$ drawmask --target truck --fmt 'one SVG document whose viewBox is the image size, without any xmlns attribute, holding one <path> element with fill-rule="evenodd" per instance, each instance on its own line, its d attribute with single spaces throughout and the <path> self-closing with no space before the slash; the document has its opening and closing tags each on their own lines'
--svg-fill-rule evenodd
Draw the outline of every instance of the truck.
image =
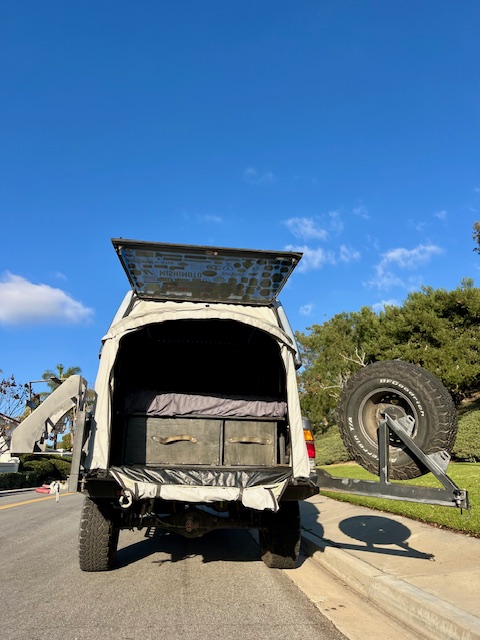
<svg viewBox="0 0 480 640">
<path fill-rule="evenodd" d="M 79 533 L 79 569 L 90 572 L 113 569 L 121 529 L 157 528 L 189 537 L 199 537 L 215 529 L 240 528 L 258 530 L 260 557 L 271 568 L 293 568 L 299 555 L 301 532 L 299 502 L 317 494 L 320 489 L 374 495 L 468 508 L 468 496 L 445 473 L 456 430 L 456 411 L 449 393 L 433 375 L 416 365 L 394 361 L 372 363 L 347 382 L 339 406 L 339 425 L 346 447 L 358 462 L 379 476 L 378 482 L 337 479 L 316 468 L 314 437 L 309 421 L 302 417 L 297 380 L 301 359 L 294 335 L 278 295 L 303 255 L 299 252 L 256 250 L 159 243 L 113 238 L 112 243 L 131 286 L 103 339 L 93 402 L 89 407 L 86 381 L 80 376 L 71 376 L 13 431 L 11 452 L 42 451 L 60 416 L 73 409 L 75 416 L 75 436 L 69 490 L 84 494 Z M 412 487 L 390 482 L 420 475 L 432 470 L 444 488 Z"/>
</svg>

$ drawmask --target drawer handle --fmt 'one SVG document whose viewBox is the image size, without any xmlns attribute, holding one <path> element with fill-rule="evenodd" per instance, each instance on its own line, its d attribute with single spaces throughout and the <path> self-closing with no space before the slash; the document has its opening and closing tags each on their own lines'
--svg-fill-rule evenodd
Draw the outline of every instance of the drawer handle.
<svg viewBox="0 0 480 640">
<path fill-rule="evenodd" d="M 162 445 L 166 445 L 177 442 L 184 441 L 188 441 L 193 443 L 197 443 L 197 438 L 189 435 L 174 435 L 163 438 L 160 438 L 156 436 L 152 436 L 151 439 L 156 442 Z"/>
<path fill-rule="evenodd" d="M 268 445 L 272 445 L 272 440 L 264 438 L 256 437 L 252 437 L 244 436 L 246 437 L 228 438 L 227 442 L 234 444 L 251 444 Z"/>
</svg>

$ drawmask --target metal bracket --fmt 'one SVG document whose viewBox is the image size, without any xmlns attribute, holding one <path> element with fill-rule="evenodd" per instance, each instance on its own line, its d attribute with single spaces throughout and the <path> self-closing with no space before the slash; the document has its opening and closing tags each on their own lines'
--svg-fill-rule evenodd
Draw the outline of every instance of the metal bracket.
<svg viewBox="0 0 480 640">
<path fill-rule="evenodd" d="M 410 436 L 413 430 L 412 418 L 408 416 L 408 423 L 404 423 L 406 418 L 394 419 L 385 411 L 383 421 L 379 424 L 378 433 L 379 468 L 379 481 L 370 481 L 345 478 L 334 478 L 327 472 L 321 469 L 317 469 L 318 485 L 321 490 L 400 500 L 454 507 L 469 510 L 468 492 L 461 490 L 450 477 L 445 473 L 450 457 L 448 453 L 444 451 L 426 455 L 416 444 Z M 431 487 L 391 483 L 389 476 L 389 439 L 390 431 L 394 433 L 403 443 L 411 455 L 427 468 L 439 481 L 443 485 L 443 489 Z"/>
</svg>

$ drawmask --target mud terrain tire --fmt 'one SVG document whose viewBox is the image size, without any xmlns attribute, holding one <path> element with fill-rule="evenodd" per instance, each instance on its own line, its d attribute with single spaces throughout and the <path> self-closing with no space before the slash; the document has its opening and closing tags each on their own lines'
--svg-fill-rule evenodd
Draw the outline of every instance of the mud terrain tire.
<svg viewBox="0 0 480 640">
<path fill-rule="evenodd" d="M 376 362 L 363 368 L 349 379 L 342 392 L 338 408 L 338 420 L 341 437 L 348 451 L 361 466 L 372 473 L 378 475 L 379 471 L 377 432 L 382 410 L 390 408 L 397 418 L 408 414 L 415 419 L 414 431 L 411 436 L 419 448 L 427 454 L 445 450 L 450 452 L 454 444 L 457 428 L 457 414 L 452 398 L 441 382 L 432 374 L 419 366 L 396 360 Z M 391 436 L 389 454 L 390 478 L 400 480 L 414 478 L 427 472 L 424 466 L 410 456 L 400 439 Z"/>
<path fill-rule="evenodd" d="M 79 538 L 79 555 L 80 569 L 89 572 L 106 571 L 112 569 L 115 563 L 120 528 L 114 525 L 113 519 L 109 516 L 107 505 L 101 505 L 85 496 L 81 516 Z"/>
<path fill-rule="evenodd" d="M 260 551 L 262 560 L 268 568 L 290 569 L 294 568 L 299 555 L 301 538 L 300 517 L 299 505 L 297 501 L 282 502 L 279 511 L 275 513 L 271 512 L 265 512 L 264 517 L 264 528 L 259 530 Z"/>
</svg>

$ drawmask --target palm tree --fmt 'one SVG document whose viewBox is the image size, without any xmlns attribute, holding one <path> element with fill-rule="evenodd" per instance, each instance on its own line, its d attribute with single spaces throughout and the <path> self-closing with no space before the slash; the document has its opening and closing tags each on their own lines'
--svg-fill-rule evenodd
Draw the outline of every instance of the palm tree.
<svg viewBox="0 0 480 640">
<path fill-rule="evenodd" d="M 57 389 L 63 381 L 73 375 L 77 375 L 81 373 L 81 368 L 76 366 L 65 368 L 63 364 L 56 364 L 55 371 L 51 370 L 45 370 L 42 375 L 42 377 L 46 382 L 50 389 L 50 392 L 42 394 L 44 398 Z M 58 433 L 64 433 L 67 428 L 70 427 L 72 434 L 72 442 L 73 440 L 73 424 L 74 416 L 73 411 L 70 411 L 55 425 L 53 439 L 53 448 L 57 449 L 57 439 Z"/>
<path fill-rule="evenodd" d="M 42 375 L 42 379 L 44 379 L 47 383 L 50 388 L 51 392 L 55 390 L 60 385 L 62 381 L 69 377 L 73 375 L 77 375 L 81 373 L 81 367 L 71 367 L 65 368 L 63 364 L 56 364 L 56 371 L 49 370 L 45 370 Z"/>
</svg>

